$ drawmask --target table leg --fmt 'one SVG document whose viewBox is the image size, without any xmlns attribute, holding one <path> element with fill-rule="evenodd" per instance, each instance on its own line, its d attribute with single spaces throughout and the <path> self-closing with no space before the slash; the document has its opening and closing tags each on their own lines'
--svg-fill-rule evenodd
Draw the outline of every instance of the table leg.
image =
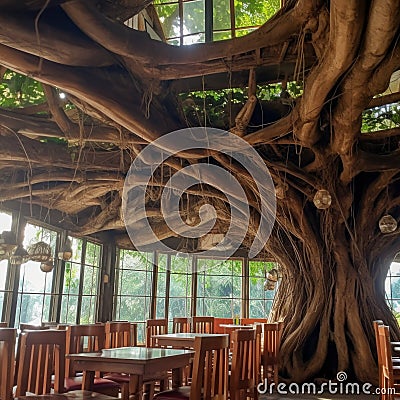
<svg viewBox="0 0 400 400">
<path fill-rule="evenodd" d="M 182 386 L 182 384 L 183 368 L 173 368 L 172 371 L 172 389 L 175 389 L 181 386 Z"/>
<path fill-rule="evenodd" d="M 93 382 L 94 384 L 95 371 L 85 371 L 83 372 L 82 385 L 82 390 L 93 390 L 92 388 Z"/>
<path fill-rule="evenodd" d="M 132 400 L 141 400 L 143 395 L 143 376 L 141 375 L 130 375 L 129 388 L 129 399 Z"/>
</svg>

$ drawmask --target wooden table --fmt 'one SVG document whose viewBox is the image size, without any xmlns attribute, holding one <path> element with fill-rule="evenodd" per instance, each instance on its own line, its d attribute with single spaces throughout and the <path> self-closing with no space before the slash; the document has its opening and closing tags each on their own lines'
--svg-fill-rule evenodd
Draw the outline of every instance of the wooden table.
<svg viewBox="0 0 400 400">
<path fill-rule="evenodd" d="M 130 375 L 129 390 L 130 398 L 139 400 L 142 396 L 143 386 L 143 381 L 151 379 L 172 369 L 172 381 L 173 387 L 179 387 L 182 383 L 182 370 L 187 365 L 195 352 L 188 350 L 184 350 L 140 347 L 125 347 L 103 350 L 98 353 L 88 353 L 70 354 L 66 356 L 71 360 L 74 371 L 83 371 L 82 390 L 93 390 L 92 387 L 95 375 L 95 371 L 106 372 L 126 373 Z"/>
<path fill-rule="evenodd" d="M 216 336 L 228 336 L 225 334 L 219 334 L 197 333 L 175 333 L 171 334 L 167 334 L 157 335 L 152 336 L 157 339 L 158 346 L 168 346 L 178 348 L 193 348 L 195 339 L 195 337 Z"/>
</svg>

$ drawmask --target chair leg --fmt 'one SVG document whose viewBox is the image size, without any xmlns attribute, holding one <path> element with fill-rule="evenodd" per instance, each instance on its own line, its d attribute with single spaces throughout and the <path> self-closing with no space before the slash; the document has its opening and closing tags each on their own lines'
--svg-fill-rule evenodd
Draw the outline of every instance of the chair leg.
<svg viewBox="0 0 400 400">
<path fill-rule="evenodd" d="M 129 384 L 127 383 L 125 383 L 121 385 L 121 400 L 129 400 Z"/>
<path fill-rule="evenodd" d="M 278 366 L 276 363 L 273 367 L 274 381 L 274 382 L 277 387 L 278 383 Z"/>
</svg>

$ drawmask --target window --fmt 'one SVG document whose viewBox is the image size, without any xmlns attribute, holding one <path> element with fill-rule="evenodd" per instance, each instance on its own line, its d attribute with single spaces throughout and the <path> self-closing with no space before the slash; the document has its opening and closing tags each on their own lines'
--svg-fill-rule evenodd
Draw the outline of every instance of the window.
<svg viewBox="0 0 400 400">
<path fill-rule="evenodd" d="M 213 41 L 222 40 L 245 35 L 256 29 L 275 14 L 280 8 L 280 0 L 236 0 L 233 2 L 229 0 L 215 0 L 211 2 L 207 0 L 156 0 L 154 3 L 168 43 L 175 45 L 186 45 L 208 41 Z M 207 7 L 209 7 L 212 14 L 212 19 L 207 18 Z"/>
<path fill-rule="evenodd" d="M 169 284 L 169 270 L 170 256 L 165 254 L 158 254 L 157 257 L 158 272 L 157 275 L 157 285 L 156 308 L 156 318 L 166 318 L 166 304 L 167 284 L 167 280 Z"/>
<path fill-rule="evenodd" d="M 400 258 L 399 253 L 395 258 L 391 265 L 387 275 L 385 285 L 387 300 L 389 305 L 395 313 L 400 313 Z"/>
<path fill-rule="evenodd" d="M 46 273 L 40 269 L 40 262 L 29 261 L 20 266 L 20 270 L 15 323 L 17 327 L 20 323 L 41 324 L 41 322 L 49 320 L 52 289 L 53 271 Z M 52 249 L 52 254 L 54 255 L 56 246 L 57 236 L 57 232 L 53 231 L 37 226 L 31 224 L 27 224 L 25 230 L 24 240 L 23 244 L 25 248 L 37 242 L 42 241 L 50 245 Z"/>
<path fill-rule="evenodd" d="M 0 260 L 0 311 L 3 309 L 4 299 L 7 293 L 7 289 L 8 289 L 6 285 L 7 281 L 7 275 L 8 259 Z M 12 223 L 12 216 L 4 212 L 0 212 L 0 233 L 4 231 L 10 231 Z"/>
<path fill-rule="evenodd" d="M 101 256 L 102 246 L 84 239 L 71 238 L 73 255 L 71 260 L 65 262 L 64 267 L 64 279 L 62 293 L 61 311 L 60 322 L 65 323 L 77 323 L 86 324 L 96 322 L 97 310 L 97 304 L 101 264 Z"/>
<path fill-rule="evenodd" d="M 175 255 L 169 255 L 171 261 L 170 270 L 169 306 L 168 313 L 168 317 L 171 322 L 174 317 L 189 317 L 191 313 L 192 283 L 192 257 L 183 257 Z"/>
<path fill-rule="evenodd" d="M 64 280 L 62 294 L 60 322 L 73 324 L 77 323 L 77 319 L 79 306 L 79 290 L 81 275 L 82 244 L 82 239 L 71 238 L 70 237 L 73 251 L 71 260 L 65 262 L 64 267 Z"/>
<path fill-rule="evenodd" d="M 101 261 L 101 245 L 86 241 L 86 245 L 84 248 L 85 252 L 85 256 L 82 262 L 83 268 L 83 277 L 81 276 L 83 280 L 82 291 L 82 299 L 80 319 L 81 324 L 93 323 L 96 322 L 97 308 L 97 300 L 98 296 Z"/>
<path fill-rule="evenodd" d="M 271 309 L 276 290 L 264 290 L 264 284 L 266 277 L 266 272 L 275 266 L 275 263 L 271 263 L 258 261 L 249 261 L 249 318 L 267 318 Z"/>
<path fill-rule="evenodd" d="M 198 259 L 197 296 L 197 315 L 207 315 L 224 318 L 230 318 L 241 314 L 242 292 L 242 260 L 225 260 L 223 261 L 215 259 Z"/>
<path fill-rule="evenodd" d="M 145 321 L 150 318 L 151 298 L 151 292 L 153 276 L 153 253 L 144 253 L 136 251 L 120 249 L 119 252 L 119 260 L 116 272 L 115 283 L 114 319 L 121 320 L 135 321 L 138 325 L 138 342 L 145 343 Z"/>
</svg>

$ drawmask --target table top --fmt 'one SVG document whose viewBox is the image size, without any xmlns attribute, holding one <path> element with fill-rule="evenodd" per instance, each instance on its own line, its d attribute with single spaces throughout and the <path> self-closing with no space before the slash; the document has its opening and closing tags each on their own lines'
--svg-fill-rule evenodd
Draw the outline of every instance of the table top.
<svg viewBox="0 0 400 400">
<path fill-rule="evenodd" d="M 100 352 L 69 354 L 65 356 L 71 360 L 74 371 L 94 371 L 123 373 L 151 377 L 160 372 L 176 368 L 181 368 L 188 364 L 190 360 L 194 355 L 194 351 L 191 350 L 177 349 L 153 348 L 139 347 L 120 347 L 122 348 L 105 349 Z"/>
<path fill-rule="evenodd" d="M 137 362 L 169 358 L 173 358 L 182 355 L 190 354 L 194 352 L 189 350 L 175 349 L 154 348 L 140 347 L 120 347 L 122 348 L 104 349 L 100 352 L 92 353 L 88 353 L 68 354 L 67 357 L 73 360 L 75 359 L 84 360 L 93 360 L 124 363 L 128 361 L 133 361 Z"/>
<path fill-rule="evenodd" d="M 220 324 L 219 326 L 223 328 L 240 329 L 252 329 L 254 326 L 250 324 L 245 325 L 231 324 Z"/>
<path fill-rule="evenodd" d="M 225 334 L 221 334 L 201 333 L 172 333 L 168 334 L 153 335 L 152 338 L 163 339 L 170 339 L 186 341 L 194 341 L 195 337 L 199 337 L 218 336 L 228 336 Z"/>
</svg>

